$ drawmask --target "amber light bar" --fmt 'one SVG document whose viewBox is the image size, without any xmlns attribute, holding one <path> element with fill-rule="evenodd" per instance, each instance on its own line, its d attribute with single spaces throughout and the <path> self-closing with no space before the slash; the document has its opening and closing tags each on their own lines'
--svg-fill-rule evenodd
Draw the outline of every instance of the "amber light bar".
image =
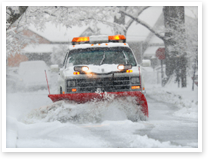
<svg viewBox="0 0 210 160">
<path fill-rule="evenodd" d="M 89 41 L 89 37 L 74 37 L 72 41 L 73 42 L 82 42 Z"/>
<path fill-rule="evenodd" d="M 108 41 L 108 36 L 106 35 L 100 35 L 96 36 L 91 36 L 89 37 L 89 41 L 91 44 L 102 43 L 107 43 Z"/>
<path fill-rule="evenodd" d="M 78 43 L 78 44 L 82 42 L 85 43 L 89 43 L 89 37 L 75 37 L 72 39 L 72 43 L 73 45 Z"/>
<path fill-rule="evenodd" d="M 84 37 L 74 37 L 72 40 L 72 45 L 83 43 L 91 43 L 92 45 L 98 43 L 116 42 L 125 43 L 126 41 L 126 39 L 124 35 L 115 35 L 111 36 L 101 35 L 100 36 L 96 36 Z"/>
<path fill-rule="evenodd" d="M 125 43 L 126 39 L 124 35 L 115 35 L 113 36 L 109 36 L 109 41 L 112 41 L 110 42 L 115 41 L 120 41 L 120 39 L 123 43 L 124 41 Z"/>
</svg>

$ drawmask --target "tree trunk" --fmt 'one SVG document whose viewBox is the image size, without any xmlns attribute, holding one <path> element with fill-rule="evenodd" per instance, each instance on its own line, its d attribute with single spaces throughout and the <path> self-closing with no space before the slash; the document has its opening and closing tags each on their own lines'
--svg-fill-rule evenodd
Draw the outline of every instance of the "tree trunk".
<svg viewBox="0 0 210 160">
<path fill-rule="evenodd" d="M 181 72 L 180 77 L 181 75 L 181 85 L 182 87 L 186 87 L 186 63 L 187 61 L 185 57 L 179 58 L 180 60 L 179 66 L 176 66 L 176 57 L 179 57 L 179 55 L 184 55 L 183 53 L 185 53 L 184 48 L 182 49 L 182 53 L 179 53 L 176 51 L 175 45 L 177 44 L 177 38 L 173 38 L 177 36 L 173 31 L 179 32 L 180 34 L 184 34 L 185 32 L 186 31 L 179 26 L 185 23 L 184 12 L 184 7 L 182 6 L 165 6 L 164 8 L 163 6 L 164 19 L 165 31 L 166 29 L 165 36 L 165 42 L 164 40 L 165 46 L 166 66 L 166 74 L 169 78 L 174 72 L 176 67 L 176 72 L 178 73 L 179 71 Z M 179 77 L 176 77 L 177 80 L 179 80 Z M 182 39 L 178 39 L 180 40 L 184 42 Z M 178 74 L 175 75 L 179 76 L 179 74 Z"/>
</svg>

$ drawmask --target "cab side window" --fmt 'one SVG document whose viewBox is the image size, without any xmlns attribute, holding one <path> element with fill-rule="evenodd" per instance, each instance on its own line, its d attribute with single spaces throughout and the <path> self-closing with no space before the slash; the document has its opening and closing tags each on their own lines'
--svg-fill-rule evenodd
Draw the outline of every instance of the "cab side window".
<svg viewBox="0 0 210 160">
<path fill-rule="evenodd" d="M 69 50 L 66 54 L 66 55 L 63 62 L 63 67 L 64 67 L 68 56 L 69 54 Z"/>
</svg>

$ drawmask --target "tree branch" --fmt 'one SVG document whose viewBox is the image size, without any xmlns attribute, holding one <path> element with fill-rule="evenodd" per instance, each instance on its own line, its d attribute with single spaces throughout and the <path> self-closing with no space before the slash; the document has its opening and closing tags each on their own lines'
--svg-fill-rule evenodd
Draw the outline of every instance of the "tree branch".
<svg viewBox="0 0 210 160">
<path fill-rule="evenodd" d="M 96 21 L 100 22 L 109 26 L 113 26 L 118 28 L 122 28 L 120 29 L 125 30 L 125 27 L 122 25 L 112 22 L 106 21 L 99 19 L 95 19 L 91 17 L 89 18 L 81 19 L 81 18 L 77 20 L 82 21 L 88 20 L 91 21 L 89 20 Z"/>
<path fill-rule="evenodd" d="M 11 11 L 11 15 L 9 19 L 6 21 L 11 24 L 6 28 L 6 32 L 21 16 L 22 18 L 22 16 L 26 11 L 28 7 L 29 6 L 19 6 L 19 12 L 21 13 L 14 14 L 14 11 L 10 8 L 7 9 Z"/>
<path fill-rule="evenodd" d="M 134 21 L 134 19 L 130 19 L 127 24 L 126 26 L 126 30 L 129 28 Z M 151 6 L 147 6 L 143 8 L 141 8 L 143 9 L 139 11 L 139 12 L 135 15 L 138 16 L 146 9 L 150 7 Z"/>
<path fill-rule="evenodd" d="M 152 27 L 149 26 L 149 25 L 142 21 L 137 18 L 139 17 L 135 17 L 126 12 L 122 10 L 120 11 L 123 15 L 124 14 L 129 17 L 131 18 L 138 23 L 142 25 L 152 32 L 153 33 L 158 37 L 164 41 L 166 40 L 164 36 L 161 35 L 154 30 L 153 31 Z"/>
</svg>

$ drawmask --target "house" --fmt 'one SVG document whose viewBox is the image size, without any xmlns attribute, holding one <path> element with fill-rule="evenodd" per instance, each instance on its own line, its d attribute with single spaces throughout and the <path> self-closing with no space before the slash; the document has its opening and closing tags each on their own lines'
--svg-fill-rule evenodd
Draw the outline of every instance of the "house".
<svg viewBox="0 0 210 160">
<path fill-rule="evenodd" d="M 44 43 L 39 41 L 37 44 L 33 43 L 28 45 L 22 49 L 21 54 L 27 57 L 27 60 L 44 60 L 48 66 L 52 64 L 51 58 L 51 54 L 54 52 L 55 52 L 64 46 L 69 46 L 73 37 L 73 36 L 77 36 L 81 34 L 86 35 L 91 34 L 92 32 L 91 28 L 90 28 L 86 26 L 81 27 L 75 26 L 68 30 L 64 27 L 63 26 L 59 26 L 58 28 L 50 23 L 46 23 L 46 27 L 49 28 L 43 32 L 39 30 L 36 30 L 36 28 L 32 26 L 28 28 L 33 32 L 38 34 L 36 35 L 40 35 L 49 41 L 49 43 Z"/>
<path fill-rule="evenodd" d="M 88 37 L 92 35 L 96 35 L 96 34 L 92 28 L 90 27 L 86 27 L 88 28 L 84 30 L 79 36 L 80 37 Z"/>
<path fill-rule="evenodd" d="M 42 44 L 50 44 L 51 42 L 47 39 L 40 35 L 29 29 L 26 29 L 22 31 L 22 35 L 28 37 L 33 37 L 34 40 L 30 40 L 30 44 L 37 44 L 35 43 Z M 7 61 L 7 65 L 13 67 L 19 66 L 20 62 L 26 61 L 30 60 L 28 59 L 30 58 L 25 55 L 20 52 L 22 51 L 16 51 L 16 53 L 12 55 L 12 54 L 8 57 Z M 27 45 L 28 44 L 23 44 L 23 48 L 21 49 L 24 49 Z"/>
</svg>

